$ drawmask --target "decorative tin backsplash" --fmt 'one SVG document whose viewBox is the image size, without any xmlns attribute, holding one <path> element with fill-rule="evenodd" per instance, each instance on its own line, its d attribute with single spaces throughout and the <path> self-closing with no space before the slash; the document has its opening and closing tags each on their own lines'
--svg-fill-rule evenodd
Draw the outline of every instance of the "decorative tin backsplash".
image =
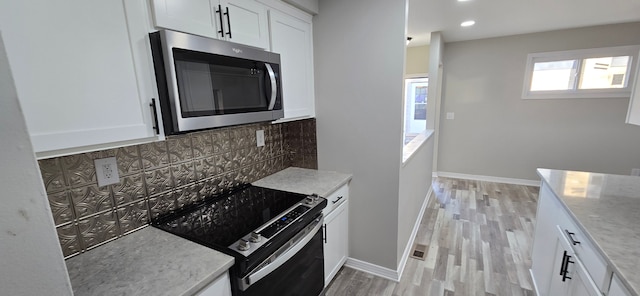
<svg viewBox="0 0 640 296">
<path fill-rule="evenodd" d="M 68 258 L 132 232 L 149 224 L 149 219 L 200 200 L 241 183 L 252 182 L 290 166 L 317 169 L 317 151 L 315 118 L 279 124 L 261 123 L 192 133 L 170 137 L 164 141 L 42 160 L 39 163 L 64 256 Z M 94 159 L 116 156 L 121 183 L 98 188 L 94 165 Z M 265 131 L 265 147 L 256 147 L 256 131 L 261 129 Z"/>
</svg>

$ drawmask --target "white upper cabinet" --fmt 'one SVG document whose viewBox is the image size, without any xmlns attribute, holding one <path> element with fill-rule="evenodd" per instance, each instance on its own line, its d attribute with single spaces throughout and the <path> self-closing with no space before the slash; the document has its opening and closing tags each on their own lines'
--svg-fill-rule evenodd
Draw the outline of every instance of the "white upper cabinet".
<svg viewBox="0 0 640 296">
<path fill-rule="evenodd" d="M 239 43 L 269 50 L 281 55 L 281 64 L 283 99 L 285 117 L 278 121 L 287 121 L 315 116 L 313 61 L 312 16 L 280 1 L 272 0 L 253 1 L 249 0 L 151 0 L 153 7 L 154 23 L 156 27 Z"/>
<path fill-rule="evenodd" d="M 632 89 L 626 123 L 637 125 L 640 125 L 640 66 L 636 66 L 635 82 Z"/>
<path fill-rule="evenodd" d="M 181 0 L 152 0 L 154 20 L 155 27 L 162 28 L 215 38 L 222 38 L 222 34 L 217 32 L 221 30 L 220 28 L 220 22 L 217 18 L 219 14 L 217 4 L 213 7 L 209 0 L 191 0 L 187 1 Z"/>
<path fill-rule="evenodd" d="M 127 143 L 159 139 L 153 129 L 154 121 L 150 105 L 151 99 L 157 95 L 148 38 L 149 22 L 147 5 L 145 1 L 129 0 L 119 1 L 45 0 L 0 1 L 0 28 L 3 32 L 9 61 L 34 148 L 39 157 L 44 157 L 96 149 L 107 143 Z"/>
<path fill-rule="evenodd" d="M 153 5 L 154 23 L 157 28 L 163 28 L 207 37 L 225 40 L 265 49 L 269 47 L 267 16 L 267 8 L 263 4 L 249 0 L 192 0 L 188 1 L 180 0 L 152 0 Z"/>
<path fill-rule="evenodd" d="M 223 19 L 227 21 L 225 32 L 225 36 L 226 40 L 234 42 L 253 46 L 265 49 L 268 49 L 269 43 L 269 37 L 267 15 L 267 8 L 263 5 L 255 1 L 239 0 L 221 0 L 220 4 L 223 10 Z"/>
<path fill-rule="evenodd" d="M 269 21 L 271 45 L 271 51 L 281 54 L 281 64 L 283 95 L 283 103 L 285 114 L 284 120 L 299 118 L 315 117 L 314 83 L 313 66 L 313 43 L 311 23 L 283 13 L 272 8 L 269 12 Z"/>
</svg>

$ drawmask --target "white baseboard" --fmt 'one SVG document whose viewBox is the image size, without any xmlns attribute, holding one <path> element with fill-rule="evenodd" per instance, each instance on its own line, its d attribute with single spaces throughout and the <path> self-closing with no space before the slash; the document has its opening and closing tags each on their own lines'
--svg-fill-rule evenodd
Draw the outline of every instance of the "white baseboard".
<svg viewBox="0 0 640 296">
<path fill-rule="evenodd" d="M 409 240 L 405 248 L 397 270 L 394 270 L 364 261 L 348 257 L 344 265 L 348 267 L 397 282 L 399 282 L 405 267 L 416 236 L 419 229 L 420 223 L 425 212 L 432 192 L 433 192 L 432 187 L 430 186 L 417 217 Z"/>
<path fill-rule="evenodd" d="M 532 186 L 539 187 L 540 185 L 540 180 L 519 179 L 513 178 L 509 178 L 490 176 L 480 175 L 464 174 L 448 172 L 438 172 L 434 175 L 438 177 L 443 177 L 463 179 L 481 181 L 482 181 L 511 184 L 520 185 Z"/>
<path fill-rule="evenodd" d="M 397 270 L 394 270 L 357 259 L 351 258 L 347 258 L 347 259 L 344 265 L 350 268 L 358 270 L 377 276 L 391 280 L 397 282 L 399 281 L 398 273 Z"/>
<path fill-rule="evenodd" d="M 410 253 L 414 243 L 423 216 L 428 204 L 431 195 L 433 191 L 432 186 L 429 186 L 429 189 L 424 200 L 412 230 L 409 241 L 408 241 L 403 253 L 398 269 L 398 279 L 401 278 L 408 259 Z"/>
</svg>

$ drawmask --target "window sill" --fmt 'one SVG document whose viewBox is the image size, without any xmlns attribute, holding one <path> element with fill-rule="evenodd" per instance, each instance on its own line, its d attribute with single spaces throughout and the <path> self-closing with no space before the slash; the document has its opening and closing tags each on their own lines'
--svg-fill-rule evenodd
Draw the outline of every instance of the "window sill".
<svg viewBox="0 0 640 296">
<path fill-rule="evenodd" d="M 402 162 L 403 166 L 411 159 L 414 154 L 429 138 L 433 136 L 434 130 L 428 129 L 417 135 L 412 141 L 403 146 L 403 160 Z"/>
</svg>

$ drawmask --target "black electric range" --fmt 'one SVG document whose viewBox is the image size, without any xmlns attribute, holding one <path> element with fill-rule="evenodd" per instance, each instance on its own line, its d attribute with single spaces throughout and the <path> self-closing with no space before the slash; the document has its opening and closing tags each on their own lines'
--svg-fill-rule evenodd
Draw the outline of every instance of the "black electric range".
<svg viewBox="0 0 640 296">
<path fill-rule="evenodd" d="M 318 230 L 322 223 L 322 210 L 328 202 L 324 198 L 264 188 L 245 184 L 220 195 L 210 197 L 201 202 L 157 218 L 150 225 L 235 257 L 235 263 L 231 270 L 232 286 L 235 295 L 253 295 L 242 292 L 250 285 L 248 277 L 261 269 L 264 274 L 265 267 L 292 248 L 299 241 L 305 239 L 306 244 L 315 233 L 322 241 L 322 233 Z M 320 257 L 322 257 L 322 245 L 320 244 Z"/>
</svg>

